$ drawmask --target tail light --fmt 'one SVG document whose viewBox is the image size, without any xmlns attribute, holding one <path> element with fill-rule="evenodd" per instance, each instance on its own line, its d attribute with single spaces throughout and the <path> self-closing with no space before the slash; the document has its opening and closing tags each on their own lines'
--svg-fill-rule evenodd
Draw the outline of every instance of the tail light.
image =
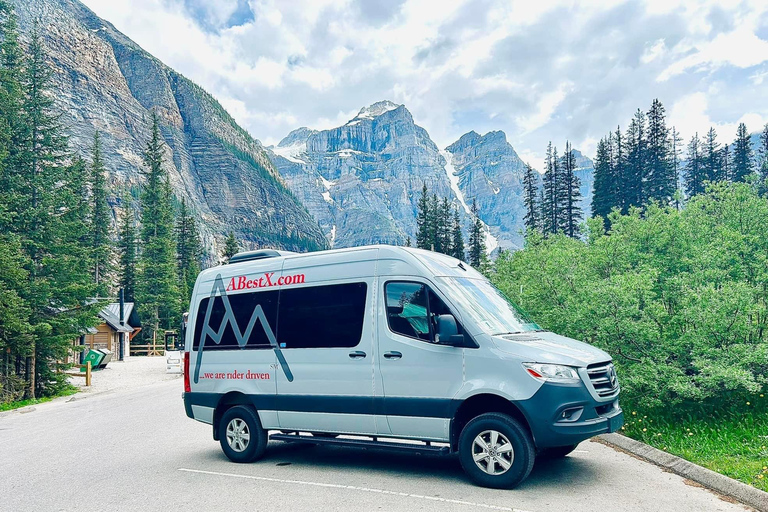
<svg viewBox="0 0 768 512">
<path fill-rule="evenodd" d="M 186 350 L 183 354 L 183 364 L 184 386 L 184 392 L 187 393 L 191 392 L 190 379 L 189 373 L 190 359 L 190 354 Z"/>
</svg>

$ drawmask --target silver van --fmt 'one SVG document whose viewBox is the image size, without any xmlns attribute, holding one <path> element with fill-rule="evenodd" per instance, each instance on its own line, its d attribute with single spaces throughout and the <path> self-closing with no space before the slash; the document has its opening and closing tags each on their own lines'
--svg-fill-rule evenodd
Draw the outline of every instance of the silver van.
<svg viewBox="0 0 768 512">
<path fill-rule="evenodd" d="M 528 477 L 537 455 L 564 457 L 580 442 L 598 434 L 616 431 L 623 423 L 616 372 L 608 354 L 589 345 L 541 329 L 478 272 L 457 259 L 424 250 L 383 245 L 300 254 L 266 250 L 237 254 L 228 264 L 203 271 L 197 279 L 190 306 L 184 356 L 184 403 L 187 416 L 213 426 L 213 435 L 230 461 L 249 462 L 264 456 L 268 440 L 365 447 L 443 455 L 456 454 L 468 477 L 481 486 L 511 489 Z"/>
</svg>

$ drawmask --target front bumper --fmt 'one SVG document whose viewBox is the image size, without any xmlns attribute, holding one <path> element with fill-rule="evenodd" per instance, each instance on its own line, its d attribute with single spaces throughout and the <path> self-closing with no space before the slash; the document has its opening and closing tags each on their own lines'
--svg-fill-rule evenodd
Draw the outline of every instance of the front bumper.
<svg viewBox="0 0 768 512">
<path fill-rule="evenodd" d="M 594 436 L 619 430 L 624 423 L 623 414 L 618 402 L 618 395 L 611 400 L 599 402 L 594 399 L 583 383 L 565 384 L 546 382 L 530 399 L 515 402 L 526 418 L 531 428 L 536 447 L 540 449 L 577 444 Z"/>
</svg>

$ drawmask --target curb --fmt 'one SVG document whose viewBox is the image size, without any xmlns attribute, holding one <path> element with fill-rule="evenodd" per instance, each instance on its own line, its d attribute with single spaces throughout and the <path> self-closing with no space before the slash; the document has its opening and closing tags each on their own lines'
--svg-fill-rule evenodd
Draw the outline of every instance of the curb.
<svg viewBox="0 0 768 512">
<path fill-rule="evenodd" d="M 648 461 L 721 494 L 732 498 L 761 512 L 768 512 L 768 493 L 718 473 L 702 467 L 633 439 L 616 433 L 598 435 L 599 440 L 611 446 L 622 450 Z"/>
</svg>

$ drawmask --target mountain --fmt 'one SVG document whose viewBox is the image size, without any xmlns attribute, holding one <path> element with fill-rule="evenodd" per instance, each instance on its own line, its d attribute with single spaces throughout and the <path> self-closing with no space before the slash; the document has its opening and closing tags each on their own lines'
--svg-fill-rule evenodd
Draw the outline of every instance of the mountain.
<svg viewBox="0 0 768 512">
<path fill-rule="evenodd" d="M 342 126 L 328 130 L 318 131 L 302 128 L 293 131 L 276 146 L 267 149 L 270 157 L 292 191 L 313 215 L 334 247 L 346 247 L 374 243 L 403 244 L 409 236 L 415 244 L 417 203 L 424 183 L 437 196 L 452 198 L 456 202 L 446 170 L 446 160 L 424 129 L 414 123 L 411 113 L 402 105 L 382 101 L 361 109 L 355 117 Z"/>
<path fill-rule="evenodd" d="M 202 220 L 201 227 L 209 249 L 216 251 L 216 240 L 223 241 L 223 235 L 231 229 L 249 246 L 270 245 L 296 250 L 319 249 L 328 245 L 316 222 L 287 188 L 259 142 L 240 127 L 215 99 L 201 88 L 148 53 L 76 0 L 14 0 L 21 30 L 28 33 L 36 19 L 53 69 L 54 90 L 62 122 L 71 136 L 71 145 L 87 157 L 96 129 L 100 132 L 111 188 L 116 195 L 129 190 L 135 198 L 141 179 L 142 155 L 149 133 L 152 110 L 158 114 L 166 147 L 166 162 L 175 195 L 186 198 Z M 112 196 L 113 215 L 117 214 L 121 200 Z"/>
<path fill-rule="evenodd" d="M 495 131 L 482 135 L 471 131 L 443 150 L 439 149 L 423 128 L 418 126 L 405 106 L 386 101 L 381 101 L 360 110 L 356 116 L 342 126 L 320 132 L 304 127 L 294 130 L 275 146 L 267 148 L 268 154 L 292 191 L 313 215 L 334 247 L 345 247 L 378 242 L 402 244 L 408 237 L 415 244 L 417 206 L 423 183 L 440 197 L 448 197 L 459 210 L 467 228 L 471 201 L 476 199 L 480 218 L 485 225 L 487 250 L 492 253 L 496 248 L 517 249 L 523 245 L 524 213 L 522 179 L 525 165 L 508 141 L 504 132 Z M 575 151 L 583 199 L 581 205 L 588 216 L 593 180 L 592 161 Z"/>
<path fill-rule="evenodd" d="M 492 234 L 499 239 L 502 248 L 521 248 L 524 240 L 521 232 L 524 226 L 523 181 L 525 165 L 513 148 L 507 141 L 505 133 L 501 131 L 492 131 L 482 136 L 472 130 L 446 148 L 445 153 L 453 168 L 458 190 L 467 203 L 476 200 L 480 217 L 490 228 Z"/>
</svg>

